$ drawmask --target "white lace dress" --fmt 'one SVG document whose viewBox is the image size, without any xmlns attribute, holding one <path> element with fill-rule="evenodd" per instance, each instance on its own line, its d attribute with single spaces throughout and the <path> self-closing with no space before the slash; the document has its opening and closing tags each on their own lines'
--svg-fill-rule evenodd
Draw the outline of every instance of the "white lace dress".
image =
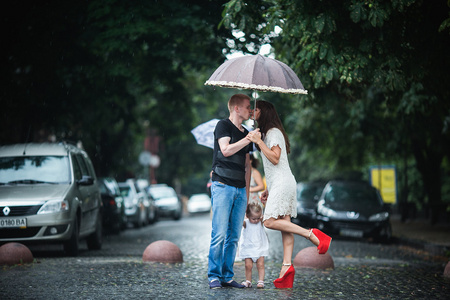
<svg viewBox="0 0 450 300">
<path fill-rule="evenodd" d="M 296 183 L 296 181 L 290 169 L 286 149 L 284 136 L 280 130 L 276 128 L 272 128 L 267 133 L 264 139 L 264 143 L 268 146 L 269 149 L 277 145 L 281 148 L 281 153 L 278 165 L 275 165 L 270 162 L 262 152 L 262 157 L 268 192 L 268 197 L 264 213 L 263 221 L 272 218 L 276 219 L 281 216 L 290 215 L 292 218 L 297 216 Z"/>
</svg>

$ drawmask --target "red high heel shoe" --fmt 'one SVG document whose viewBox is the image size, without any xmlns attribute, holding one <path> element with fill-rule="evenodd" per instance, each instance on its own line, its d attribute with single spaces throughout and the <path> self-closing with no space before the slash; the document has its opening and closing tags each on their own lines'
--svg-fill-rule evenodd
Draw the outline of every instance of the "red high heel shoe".
<svg viewBox="0 0 450 300">
<path fill-rule="evenodd" d="M 283 276 L 280 278 L 275 279 L 273 282 L 276 288 L 293 288 L 293 284 L 295 275 L 295 270 L 292 264 L 283 264 L 283 266 L 290 266 Z"/>
<path fill-rule="evenodd" d="M 321 231 L 318 229 L 315 228 L 311 229 L 309 234 L 308 239 L 310 239 L 311 233 L 315 233 L 314 234 L 319 240 L 319 244 L 317 247 L 319 254 L 325 254 L 328 250 L 332 240 L 332 238 Z"/>
</svg>

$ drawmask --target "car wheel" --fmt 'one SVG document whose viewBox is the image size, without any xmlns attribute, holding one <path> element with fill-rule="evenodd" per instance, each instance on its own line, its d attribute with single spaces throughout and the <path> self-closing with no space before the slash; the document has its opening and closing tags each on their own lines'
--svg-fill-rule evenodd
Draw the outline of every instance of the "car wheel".
<svg viewBox="0 0 450 300">
<path fill-rule="evenodd" d="M 148 217 L 149 221 L 149 224 L 151 224 L 155 223 L 156 217 L 155 209 L 150 208 Z"/>
<path fill-rule="evenodd" d="M 95 232 L 88 236 L 87 241 L 87 245 L 89 250 L 100 250 L 102 246 L 103 235 L 102 230 L 102 217 L 101 213 L 99 213 L 97 219 Z"/>
<path fill-rule="evenodd" d="M 127 228 L 128 224 L 128 220 L 126 215 L 124 213 L 121 219 L 121 223 L 120 224 L 121 230 L 125 230 Z"/>
<path fill-rule="evenodd" d="M 134 223 L 133 221 L 133 224 L 135 228 L 139 228 L 143 227 L 143 221 L 141 215 L 141 214 L 140 212 L 137 219 Z"/>
<path fill-rule="evenodd" d="M 120 221 L 119 219 L 118 222 L 115 222 L 112 227 L 111 229 L 111 233 L 115 235 L 119 234 L 122 229 L 122 225 L 123 226 Z"/>
<path fill-rule="evenodd" d="M 144 226 L 146 226 L 150 224 L 151 223 L 150 216 L 150 208 L 148 211 L 146 208 L 145 212 L 144 221 Z"/>
<path fill-rule="evenodd" d="M 380 233 L 377 239 L 380 243 L 384 243 L 387 244 L 391 242 L 392 240 L 392 229 L 391 224 L 387 224 L 380 232 Z"/>
<path fill-rule="evenodd" d="M 181 218 L 182 213 L 181 208 L 179 209 L 178 210 L 174 212 L 173 219 L 176 220 L 180 220 Z"/>
<path fill-rule="evenodd" d="M 70 256 L 78 256 L 79 250 L 79 233 L 78 220 L 76 217 L 75 219 L 71 225 L 73 227 L 72 232 L 70 239 L 63 244 L 64 250 L 65 253 Z"/>
</svg>

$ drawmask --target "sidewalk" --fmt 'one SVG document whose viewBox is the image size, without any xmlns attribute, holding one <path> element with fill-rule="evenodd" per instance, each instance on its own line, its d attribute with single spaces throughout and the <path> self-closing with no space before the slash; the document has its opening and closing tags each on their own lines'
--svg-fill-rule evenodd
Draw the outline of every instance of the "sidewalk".
<svg viewBox="0 0 450 300">
<path fill-rule="evenodd" d="M 412 220 L 408 220 L 402 223 L 399 215 L 391 215 L 391 222 L 394 239 L 397 239 L 400 243 L 422 249 L 436 255 L 443 255 L 450 256 L 450 223 L 441 223 L 432 226 L 429 220 L 419 218 Z"/>
</svg>

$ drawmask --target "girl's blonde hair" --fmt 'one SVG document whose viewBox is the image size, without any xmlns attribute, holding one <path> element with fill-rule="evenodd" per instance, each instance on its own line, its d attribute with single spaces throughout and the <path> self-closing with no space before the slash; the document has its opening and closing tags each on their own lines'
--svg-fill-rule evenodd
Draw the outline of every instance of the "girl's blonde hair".
<svg viewBox="0 0 450 300">
<path fill-rule="evenodd" d="M 251 214 L 262 214 L 262 208 L 260 204 L 255 202 L 250 202 L 247 207 L 246 213 L 248 217 Z"/>
</svg>

